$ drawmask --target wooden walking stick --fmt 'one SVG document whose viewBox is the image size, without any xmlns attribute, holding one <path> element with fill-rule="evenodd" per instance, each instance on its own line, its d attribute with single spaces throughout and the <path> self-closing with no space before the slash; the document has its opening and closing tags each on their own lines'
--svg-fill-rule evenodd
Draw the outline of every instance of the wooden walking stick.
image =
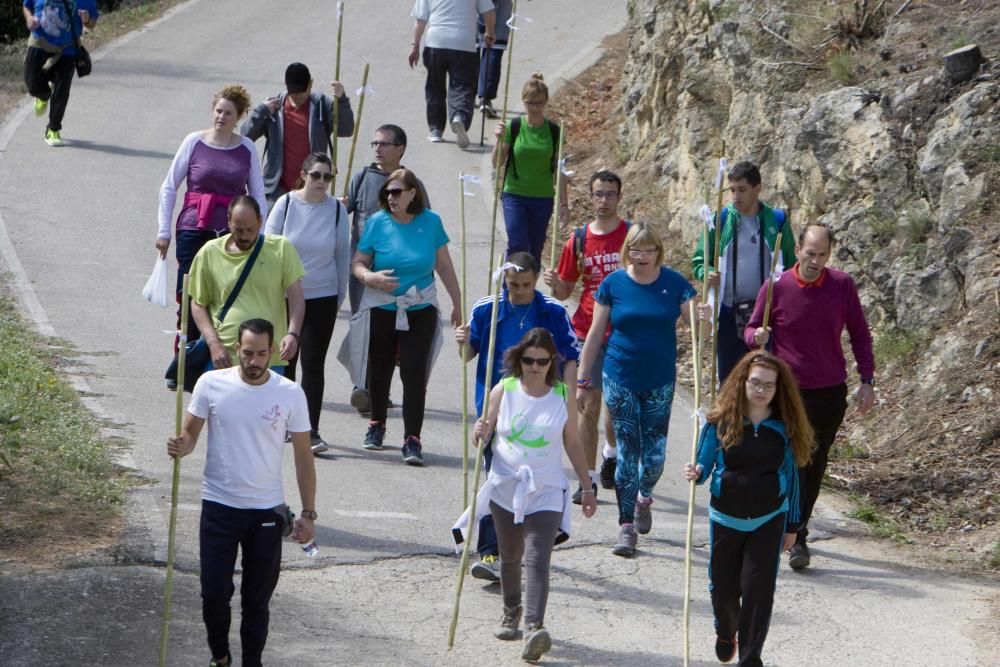
<svg viewBox="0 0 1000 667">
<path fill-rule="evenodd" d="M 468 564 L 470 546 L 476 525 L 477 502 L 480 474 L 482 468 L 483 452 L 486 443 L 480 437 L 477 441 L 477 449 L 473 479 L 473 491 L 469 508 L 468 528 L 460 563 L 456 593 L 448 638 L 448 650 L 453 648 L 460 607 L 460 599 Z M 488 413 L 490 392 L 492 381 L 492 372 L 495 354 L 495 339 L 500 290 L 503 279 L 503 271 L 498 269 L 492 294 L 492 306 L 485 383 L 486 390 L 479 419 L 486 420 Z M 498 257 L 498 267 L 502 267 L 502 257 Z M 495 278 L 491 275 L 491 281 Z"/>
<path fill-rule="evenodd" d="M 784 229 L 782 227 L 777 233 L 774 246 L 767 289 L 765 307 L 763 315 L 762 326 L 765 330 L 768 328 L 772 304 L 773 292 L 777 262 L 781 253 L 781 246 L 783 233 Z M 786 212 L 785 225 L 789 225 L 789 209 L 786 205 Z"/>
<path fill-rule="evenodd" d="M 688 509 L 686 531 L 686 542 L 684 566 L 685 583 L 684 588 L 683 623 L 684 646 L 683 663 L 685 667 L 689 664 L 690 656 L 689 628 L 690 612 L 691 557 L 696 483 L 692 480 L 689 485 Z M 692 353 L 694 372 L 694 390 L 695 422 L 692 441 L 690 461 L 694 466 L 697 462 L 697 448 L 700 431 L 701 387 L 702 360 L 699 337 L 697 333 L 695 308 L 692 301 L 690 317 L 692 330 Z"/>
<path fill-rule="evenodd" d="M 494 193 L 492 211 L 489 256 L 488 280 L 492 280 L 493 268 L 493 260 L 495 253 L 496 230 L 498 210 L 503 179 L 500 173 L 502 166 L 498 164 L 495 168 L 494 183 Z M 508 38 L 507 49 L 508 54 L 507 61 L 507 69 L 505 74 L 504 97 L 503 106 L 501 110 L 501 124 L 506 123 L 509 98 L 510 77 L 513 63 L 513 49 L 516 30 L 513 24 L 515 20 L 517 9 L 517 0 L 513 0 L 511 19 L 509 23 L 510 31 Z M 513 150 L 512 145 L 507 150 Z"/>
<path fill-rule="evenodd" d="M 167 559 L 163 614 L 160 645 L 159 666 L 164 667 L 166 663 L 172 595 L 173 572 L 180 468 L 180 457 L 175 457 L 173 461 L 172 476 L 171 505 L 168 534 Z M 175 410 L 175 436 L 181 436 L 183 426 L 185 366 L 188 320 L 189 299 L 188 295 L 189 275 L 185 273 L 182 280 L 181 313 L 177 370 L 177 384 Z"/>
<path fill-rule="evenodd" d="M 555 270 L 556 266 L 558 248 L 560 239 L 559 228 L 559 213 L 560 207 L 559 202 L 561 194 L 562 182 L 564 166 L 564 151 L 565 143 L 564 122 L 560 120 L 559 131 L 559 139 L 557 168 L 555 190 L 555 203 L 553 207 L 552 220 L 551 226 L 552 230 L 550 258 L 550 269 Z M 555 294 L 555 287 L 552 287 L 552 293 Z"/>
<path fill-rule="evenodd" d="M 359 133 L 366 95 L 369 91 L 367 85 L 370 65 L 366 62 L 363 73 L 362 82 L 359 94 L 358 109 L 355 121 L 354 129 L 345 178 L 343 192 L 343 197 L 348 197 L 350 179 Z"/>
<path fill-rule="evenodd" d="M 714 239 L 714 260 L 712 265 L 715 271 L 721 274 L 719 264 L 723 216 L 722 208 L 724 187 L 726 160 L 725 156 L 727 144 L 723 141 L 719 170 L 716 181 L 717 191 L 716 221 Z M 718 384 L 717 379 L 717 373 L 718 319 L 721 306 L 722 287 L 721 283 L 713 288 L 714 296 L 714 308 L 711 331 L 712 336 L 710 385 L 710 398 L 714 401 Z"/>
<path fill-rule="evenodd" d="M 335 196 L 336 189 L 338 154 L 337 148 L 339 129 L 339 101 L 335 98 L 332 105 L 333 131 L 331 145 L 331 157 L 333 168 L 333 176 L 330 186 L 330 192 L 331 196 Z M 338 0 L 336 7 L 337 11 L 338 23 L 334 80 L 340 82 L 341 48 L 343 22 L 343 16 L 344 4 L 343 0 Z"/>
<path fill-rule="evenodd" d="M 468 469 L 469 449 L 468 422 L 468 386 L 467 353 L 469 346 L 466 342 L 461 348 L 462 368 L 462 414 L 463 448 L 462 462 L 463 478 L 463 508 L 468 507 L 469 501 L 468 495 L 469 489 Z M 465 179 L 464 174 L 460 174 L 459 182 L 460 186 L 460 223 L 461 245 L 461 309 L 463 320 L 467 315 L 467 282 L 466 245 Z"/>
</svg>

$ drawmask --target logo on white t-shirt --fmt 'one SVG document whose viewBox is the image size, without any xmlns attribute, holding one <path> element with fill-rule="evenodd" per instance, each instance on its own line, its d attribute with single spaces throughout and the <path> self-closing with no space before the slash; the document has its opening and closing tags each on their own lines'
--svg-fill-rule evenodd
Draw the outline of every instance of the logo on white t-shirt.
<svg viewBox="0 0 1000 667">
<path fill-rule="evenodd" d="M 281 418 L 281 410 L 279 405 L 275 404 L 269 411 L 261 415 L 261 419 L 270 425 L 273 431 L 278 431 L 278 423 Z"/>
</svg>

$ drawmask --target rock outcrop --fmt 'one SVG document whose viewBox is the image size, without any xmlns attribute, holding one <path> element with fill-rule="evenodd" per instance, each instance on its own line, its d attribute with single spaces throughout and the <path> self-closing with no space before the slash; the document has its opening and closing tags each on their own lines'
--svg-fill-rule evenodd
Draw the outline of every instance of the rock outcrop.
<svg viewBox="0 0 1000 667">
<path fill-rule="evenodd" d="M 877 415 L 849 425 L 848 438 L 873 454 L 864 467 L 850 468 L 859 488 L 892 505 L 906 494 L 909 503 L 895 507 L 907 525 L 921 527 L 923 505 L 909 499 L 927 476 L 949 476 L 923 449 L 931 445 L 951 454 L 977 450 L 997 463 L 1000 428 L 996 400 L 1000 371 L 998 324 L 998 236 L 995 198 L 1000 177 L 1000 85 L 987 66 L 959 86 L 951 83 L 941 57 L 949 48 L 934 49 L 922 35 L 943 35 L 945 19 L 911 9 L 892 16 L 895 6 L 864 18 L 830 17 L 829 23 L 803 18 L 851 3 L 801 2 L 787 15 L 761 1 L 629 0 L 629 55 L 622 84 L 624 120 L 620 133 L 628 158 L 628 177 L 655 192 L 667 214 L 666 226 L 690 248 L 700 232 L 697 212 L 704 202 L 725 140 L 729 162 L 750 158 L 762 167 L 765 200 L 791 207 L 794 226 L 819 220 L 838 234 L 834 263 L 855 276 L 876 335 L 880 378 L 886 378 Z M 1000 491 L 1000 464 L 970 482 L 933 487 L 947 502 L 968 493 L 995 495 Z M 995 26 L 1000 9 L 984 19 L 982 53 L 988 59 L 997 57 Z M 979 516 L 977 528 L 996 528 L 997 502 L 989 499 Z M 918 465 L 890 473 L 910 484 L 883 484 L 900 456 Z"/>
</svg>

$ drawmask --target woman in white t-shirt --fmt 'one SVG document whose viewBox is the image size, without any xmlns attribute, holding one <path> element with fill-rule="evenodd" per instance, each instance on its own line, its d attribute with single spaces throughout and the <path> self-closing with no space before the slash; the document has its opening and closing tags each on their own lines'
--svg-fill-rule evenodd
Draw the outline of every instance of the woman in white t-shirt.
<svg viewBox="0 0 1000 667">
<path fill-rule="evenodd" d="M 476 420 L 475 431 L 477 441 L 485 441 L 494 429 L 493 460 L 489 478 L 479 498 L 488 501 L 498 536 L 500 556 L 500 574 L 504 605 L 503 616 L 495 636 L 509 641 L 516 638 L 522 612 L 521 577 L 523 560 L 525 576 L 524 613 L 525 629 L 522 659 L 534 661 L 551 648 L 551 639 L 543 624 L 549 586 L 549 567 L 553 546 L 568 536 L 569 482 L 562 468 L 562 454 L 564 449 L 583 488 L 582 503 L 583 515 L 589 519 L 596 510 L 596 497 L 590 489 L 590 479 L 578 438 L 575 397 L 557 377 L 558 355 L 551 335 L 545 328 L 532 328 L 515 346 L 506 351 L 505 360 L 509 373 L 490 393 L 487 420 Z"/>
<path fill-rule="evenodd" d="M 318 429 L 325 384 L 325 361 L 332 336 L 339 306 L 346 298 L 350 265 L 350 223 L 345 206 L 328 192 L 333 171 L 330 157 L 321 153 L 313 153 L 304 161 L 301 174 L 293 190 L 277 200 L 268 217 L 265 228 L 265 234 L 284 235 L 295 248 L 306 272 L 302 284 L 305 301 L 305 310 L 300 339 L 299 351 L 286 368 L 285 377 L 294 381 L 297 363 L 301 357 L 302 372 L 300 383 L 307 399 L 311 430 L 312 453 L 317 454 L 328 450 L 328 444 L 320 437 Z"/>
</svg>

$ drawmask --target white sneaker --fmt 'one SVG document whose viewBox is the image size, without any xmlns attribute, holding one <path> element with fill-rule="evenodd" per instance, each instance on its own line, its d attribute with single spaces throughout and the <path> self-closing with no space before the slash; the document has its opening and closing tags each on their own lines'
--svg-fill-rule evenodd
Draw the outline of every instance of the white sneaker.
<svg viewBox="0 0 1000 667">
<path fill-rule="evenodd" d="M 459 148 L 464 149 L 469 147 L 470 143 L 464 123 L 460 116 L 455 115 L 451 122 L 451 128 L 456 135 L 456 143 Z"/>
</svg>

